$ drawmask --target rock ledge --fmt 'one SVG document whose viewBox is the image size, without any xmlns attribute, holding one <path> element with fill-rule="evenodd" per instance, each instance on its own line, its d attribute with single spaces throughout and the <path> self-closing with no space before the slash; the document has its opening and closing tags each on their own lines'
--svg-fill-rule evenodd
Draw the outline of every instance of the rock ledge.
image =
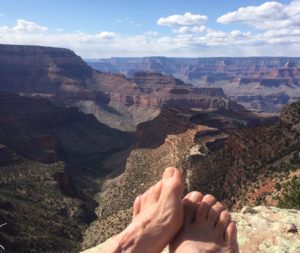
<svg viewBox="0 0 300 253">
<path fill-rule="evenodd" d="M 283 253 L 287 252 L 292 253 L 300 253 L 300 210 L 288 209 L 282 209 L 274 207 L 256 206 L 258 207 L 245 207 L 238 213 L 232 213 L 233 219 L 237 222 L 238 230 L 238 239 L 241 253 Z M 109 240 L 104 243 L 93 248 L 87 250 L 81 253 L 92 253 L 101 252 L 103 245 L 109 242 Z M 168 252 L 167 248 L 163 252 L 164 253 Z"/>
</svg>

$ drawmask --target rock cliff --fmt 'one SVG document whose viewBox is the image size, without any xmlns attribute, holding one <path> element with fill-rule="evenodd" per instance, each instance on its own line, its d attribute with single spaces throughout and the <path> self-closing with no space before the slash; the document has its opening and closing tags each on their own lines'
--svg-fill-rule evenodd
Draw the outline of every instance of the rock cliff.
<svg viewBox="0 0 300 253">
<path fill-rule="evenodd" d="M 193 58 L 144 57 L 146 58 L 116 58 L 88 61 L 90 65 L 99 70 L 109 71 L 115 73 L 121 73 L 129 76 L 138 71 L 159 72 L 164 74 L 171 75 L 197 87 L 218 87 L 222 88 L 228 97 L 241 103 L 249 109 L 256 111 L 269 112 L 278 112 L 286 103 L 295 101 L 300 98 L 300 89 L 299 85 L 300 75 L 299 69 L 300 63 L 300 58 L 294 57 L 249 57 L 241 58 L 237 57 Z"/>
<path fill-rule="evenodd" d="M 77 56 L 70 50 L 66 49 L 45 47 L 33 46 L 24 46 L 0 45 L 0 76 L 1 90 L 3 91 L 19 93 L 40 93 L 46 95 L 58 94 L 63 96 L 72 88 L 76 89 L 79 93 L 88 92 L 85 88 L 86 84 L 85 83 L 91 76 L 93 71 Z"/>
<path fill-rule="evenodd" d="M 220 88 L 195 88 L 169 75 L 141 72 L 136 74 L 129 78 L 119 74 L 105 73 L 96 71 L 89 66 L 78 56 L 73 52 L 67 49 L 31 46 L 22 46 L 0 45 L 0 91 L 17 93 L 28 96 L 40 96 L 49 98 L 53 102 L 59 105 L 76 107 L 86 113 L 93 114 L 101 122 L 111 127 L 132 132 L 138 124 L 152 119 L 158 115 L 161 107 L 168 105 L 180 107 L 196 107 L 203 110 L 213 110 L 226 107 L 229 101 Z"/>
</svg>

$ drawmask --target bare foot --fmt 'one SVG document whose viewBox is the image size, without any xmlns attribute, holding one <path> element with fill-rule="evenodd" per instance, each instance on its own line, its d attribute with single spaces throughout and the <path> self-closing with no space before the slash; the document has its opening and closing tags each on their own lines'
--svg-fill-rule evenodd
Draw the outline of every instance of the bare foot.
<svg viewBox="0 0 300 253">
<path fill-rule="evenodd" d="M 231 222 L 231 218 L 229 212 L 225 210 L 224 206 L 219 202 L 211 195 L 205 195 L 204 198 L 200 192 L 192 192 L 183 199 L 184 213 L 184 221 L 182 229 L 174 239 L 170 245 L 170 252 L 173 253 L 230 253 L 237 253 L 239 252 L 237 240 L 237 229 L 235 223 Z"/>
<path fill-rule="evenodd" d="M 134 203 L 133 214 L 133 218 L 131 224 L 120 234 L 115 237 L 109 245 L 101 252 L 106 253 L 117 253 L 121 252 L 136 253 L 160 253 L 168 244 L 181 228 L 183 220 L 183 210 L 181 202 L 181 196 L 183 192 L 183 181 L 181 173 L 175 168 L 167 168 L 164 173 L 162 180 L 152 187 L 142 195 L 137 197 Z"/>
</svg>

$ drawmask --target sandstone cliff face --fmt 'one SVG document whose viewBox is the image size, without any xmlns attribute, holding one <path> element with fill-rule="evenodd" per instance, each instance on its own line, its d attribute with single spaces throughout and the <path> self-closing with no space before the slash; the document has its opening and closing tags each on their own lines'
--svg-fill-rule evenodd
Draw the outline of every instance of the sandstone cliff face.
<svg viewBox="0 0 300 253">
<path fill-rule="evenodd" d="M 121 75 L 116 75 L 104 73 L 98 73 L 95 78 L 96 78 L 97 82 L 93 84 L 92 89 L 106 92 L 110 97 L 111 103 L 118 102 L 128 107 L 135 105 L 150 107 L 148 106 L 159 108 L 166 104 L 169 100 L 184 101 L 182 100 L 193 101 L 195 107 L 206 109 L 199 101 L 205 102 L 213 99 L 227 101 L 226 97 L 222 90 L 217 88 L 194 88 L 190 85 L 184 83 L 178 79 L 171 76 L 168 76 L 156 73 L 140 72 L 142 73 L 136 73 L 131 79 Z M 217 105 L 211 104 L 211 109 L 218 109 L 225 106 L 223 105 Z"/>
<path fill-rule="evenodd" d="M 91 77 L 92 71 L 85 63 L 70 50 L 64 49 L 46 47 L 28 46 L 22 46 L 0 45 L 0 76 L 1 90 L 10 92 L 23 93 L 33 93 L 52 94 L 67 93 L 69 87 L 75 87 L 82 92 L 86 91 L 85 88 L 85 81 Z"/>
<path fill-rule="evenodd" d="M 300 211 L 291 209 L 282 209 L 271 207 L 258 206 L 253 208 L 245 207 L 239 212 L 231 214 L 233 218 L 236 222 L 238 230 L 238 241 L 241 253 L 260 253 L 287 252 L 296 253 L 300 252 L 300 239 L 299 235 L 300 225 Z M 110 239 L 107 241 L 93 248 L 84 251 L 81 253 L 95 253 L 100 252 L 104 248 L 106 244 L 110 243 Z M 167 248 L 161 253 L 165 253 L 169 252 Z"/>
<path fill-rule="evenodd" d="M 181 58 L 151 57 L 144 58 L 114 58 L 87 62 L 96 69 L 110 71 L 114 73 L 120 73 L 131 76 L 134 72 L 141 71 L 158 72 L 173 76 L 198 87 L 219 87 L 223 88 L 227 96 L 241 103 L 248 108 L 255 111 L 272 112 L 278 112 L 286 103 L 295 101 L 300 98 L 299 82 L 300 78 L 299 72 L 300 58 L 277 57 L 221 58 L 223 57 L 211 58 L 197 58 L 193 59 Z"/>
<path fill-rule="evenodd" d="M 64 106 L 78 107 L 81 111 L 95 115 L 99 121 L 111 127 L 132 132 L 138 124 L 152 119 L 159 114 L 160 108 L 168 104 L 179 107 L 197 107 L 203 110 L 213 110 L 225 107 L 229 103 L 222 90 L 214 88 L 196 89 L 180 80 L 167 75 L 143 72 L 137 73 L 130 78 L 118 74 L 104 73 L 94 70 L 72 51 L 65 49 L 44 47 L 0 45 L 0 91 L 19 93 L 28 96 L 42 96 L 51 99 L 54 103 Z"/>
</svg>

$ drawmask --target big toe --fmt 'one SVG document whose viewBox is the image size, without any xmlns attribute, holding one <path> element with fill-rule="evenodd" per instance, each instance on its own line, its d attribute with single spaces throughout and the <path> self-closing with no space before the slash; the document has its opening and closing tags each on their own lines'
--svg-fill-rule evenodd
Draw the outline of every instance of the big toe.
<svg viewBox="0 0 300 253">
<path fill-rule="evenodd" d="M 184 185 L 183 178 L 181 172 L 177 169 L 173 167 L 168 167 L 164 172 L 162 182 L 162 190 L 159 201 L 160 200 L 167 200 L 171 202 L 176 201 L 176 202 L 180 202 L 181 195 L 183 194 Z"/>
</svg>

